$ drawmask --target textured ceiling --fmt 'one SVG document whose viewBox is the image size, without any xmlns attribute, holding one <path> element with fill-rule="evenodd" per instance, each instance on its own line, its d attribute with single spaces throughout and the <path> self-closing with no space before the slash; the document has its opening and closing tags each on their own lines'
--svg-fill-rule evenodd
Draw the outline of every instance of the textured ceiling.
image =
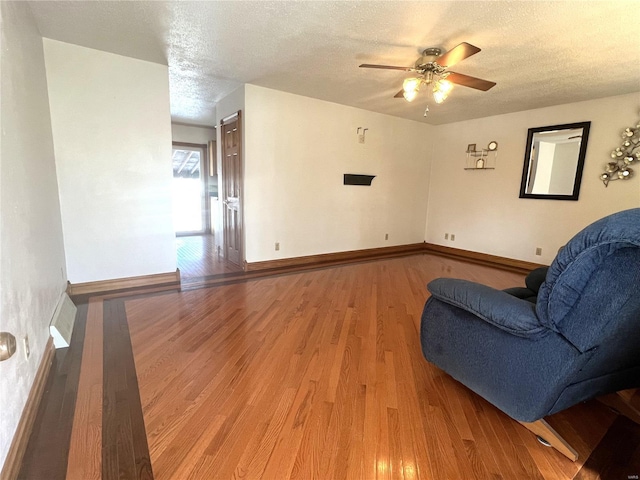
<svg viewBox="0 0 640 480">
<path fill-rule="evenodd" d="M 437 124 L 640 91 L 640 42 L 638 38 L 640 11 L 637 0 L 596 1 L 522 1 L 330 2 L 268 1 L 246 2 L 118 2 L 96 1 L 70 2 L 29 2 L 42 35 L 48 38 L 169 65 L 172 120 L 201 125 L 214 125 L 216 103 L 244 82 L 387 114 Z M 443 105 L 430 104 L 430 115 L 423 117 L 427 97 L 424 93 L 411 104 L 393 97 L 408 74 L 401 71 L 359 69 L 360 63 L 379 63 L 411 67 L 424 48 L 437 46 L 448 50 L 464 40 L 483 50 L 455 66 L 454 71 L 497 82 L 497 86 L 485 93 L 457 85 Z"/>
</svg>

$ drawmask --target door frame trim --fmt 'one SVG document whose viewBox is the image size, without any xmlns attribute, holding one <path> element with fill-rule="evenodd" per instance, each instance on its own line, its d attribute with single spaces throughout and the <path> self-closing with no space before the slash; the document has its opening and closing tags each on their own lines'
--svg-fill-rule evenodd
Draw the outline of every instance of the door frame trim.
<svg viewBox="0 0 640 480">
<path fill-rule="evenodd" d="M 228 124 L 237 121 L 237 126 L 239 139 L 238 148 L 238 155 L 240 159 L 239 172 L 239 192 L 238 225 L 240 229 L 240 243 L 239 247 L 240 265 L 244 272 L 246 268 L 245 249 L 244 220 L 244 163 L 243 148 L 242 109 L 221 119 L 220 124 L 220 148 L 221 156 L 220 160 L 221 176 L 218 183 L 222 187 L 219 191 L 219 198 L 223 200 L 226 174 L 225 169 L 225 143 L 222 137 L 223 133 L 223 127 Z M 223 256 L 228 262 L 226 247 L 228 244 L 228 229 L 226 225 L 226 215 L 224 211 L 224 205 L 221 200 L 221 205 L 223 212 L 222 219 L 223 233 L 222 238 L 223 242 L 222 246 Z"/>
</svg>

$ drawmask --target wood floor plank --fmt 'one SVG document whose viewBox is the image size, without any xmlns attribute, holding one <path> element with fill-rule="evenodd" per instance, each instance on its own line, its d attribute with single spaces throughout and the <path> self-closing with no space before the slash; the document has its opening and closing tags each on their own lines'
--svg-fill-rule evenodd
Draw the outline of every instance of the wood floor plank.
<svg viewBox="0 0 640 480">
<path fill-rule="evenodd" d="M 103 301 L 99 298 L 89 300 L 86 324 L 86 331 L 75 412 L 73 421 L 74 425 L 71 438 L 66 478 L 70 480 L 97 480 L 101 479 L 102 461 L 102 436 L 103 356 Z"/>
<path fill-rule="evenodd" d="M 465 406 L 465 416 L 472 432 L 474 440 L 471 454 L 472 466 L 475 453 L 477 452 L 479 458 L 482 463 L 482 467 L 478 467 L 478 471 L 487 471 L 491 477 L 503 477 L 500 473 L 502 470 L 497 461 L 497 452 L 494 446 L 493 437 L 487 435 L 486 430 L 482 425 L 486 423 L 487 419 L 482 405 L 488 405 L 486 401 L 475 395 L 467 391 L 466 394 L 461 394 L 461 401 Z"/>
<path fill-rule="evenodd" d="M 248 462 L 248 467 L 246 468 L 247 478 L 269 478 L 263 475 L 266 467 L 273 455 L 274 451 L 280 444 L 279 438 L 284 426 L 287 414 L 292 407 L 296 394 L 296 389 L 287 387 L 284 391 L 269 421 L 268 426 L 258 448 L 254 453 L 253 458 Z"/>
<path fill-rule="evenodd" d="M 96 297 L 78 311 L 89 320 L 74 331 L 75 361 L 60 358 L 54 369 L 63 382 L 46 387 L 59 401 L 43 402 L 34 438 L 61 444 L 42 453 L 34 451 L 20 478 L 118 478 L 180 479 L 184 478 L 289 479 L 500 479 L 527 478 L 548 480 L 610 478 L 614 475 L 633 475 L 640 448 L 639 428 L 619 425 L 614 414 L 595 402 L 578 405 L 548 419 L 577 448 L 582 458 L 574 464 L 555 451 L 541 446 L 532 434 L 472 392 L 423 359 L 419 339 L 420 314 L 428 294 L 424 285 L 440 275 L 464 278 L 500 288 L 523 284 L 520 275 L 427 254 L 264 278 L 206 289 L 122 298 Z M 57 428 L 64 417 L 74 429 Z M 622 470 L 611 463 L 628 464 Z"/>
<path fill-rule="evenodd" d="M 192 476 L 197 472 L 196 467 L 199 463 L 201 458 L 206 455 L 206 451 L 224 423 L 227 418 L 223 416 L 215 415 L 210 423 L 198 422 L 203 427 L 198 435 L 194 430 L 190 430 L 187 447 L 180 450 L 177 448 L 173 451 L 173 455 L 165 455 L 162 460 L 168 459 L 163 462 L 158 462 L 157 469 L 163 476 L 156 476 L 156 480 L 175 478 L 175 472 L 183 472 L 187 475 Z"/>
<path fill-rule="evenodd" d="M 74 327 L 69 347 L 58 349 L 51 368 L 47 385 L 29 441 L 18 479 L 37 479 L 58 480 L 66 477 L 75 410 L 83 353 L 88 308 L 86 303 L 80 303 L 77 308 Z"/>
<path fill-rule="evenodd" d="M 536 445 L 509 418 L 423 359 L 419 339 L 420 313 L 428 295 L 425 284 L 439 276 L 454 276 L 475 280 L 501 289 L 522 284 L 522 275 L 427 255 L 409 257 L 324 269 L 199 290 L 167 294 L 152 299 L 138 298 L 126 302 L 128 319 L 152 461 L 157 478 L 332 479 L 536 478 L 569 479 L 574 474 L 552 450 L 533 450 Z M 594 439 L 609 427 L 600 419 L 589 429 L 575 430 L 574 435 L 586 433 L 583 447 L 588 453 L 595 447 Z"/>
<path fill-rule="evenodd" d="M 102 451 L 102 478 L 106 480 L 123 478 L 134 479 L 153 479 L 153 475 L 148 448 L 147 438 L 143 419 L 137 378 L 124 302 L 118 299 L 104 301 L 103 307 L 103 396 Z"/>
<path fill-rule="evenodd" d="M 224 260 L 223 258 L 218 255 L 213 235 L 209 234 L 181 236 L 176 237 L 176 246 L 178 265 L 182 277 L 187 279 L 204 277 L 212 275 L 216 275 L 241 271 L 240 267 Z"/>
<path fill-rule="evenodd" d="M 614 422 L 601 442 L 602 448 L 597 449 L 591 457 L 586 461 L 584 466 L 576 476 L 574 480 L 595 480 L 618 479 L 633 479 L 640 476 L 640 426 L 623 416 L 619 416 Z"/>
</svg>

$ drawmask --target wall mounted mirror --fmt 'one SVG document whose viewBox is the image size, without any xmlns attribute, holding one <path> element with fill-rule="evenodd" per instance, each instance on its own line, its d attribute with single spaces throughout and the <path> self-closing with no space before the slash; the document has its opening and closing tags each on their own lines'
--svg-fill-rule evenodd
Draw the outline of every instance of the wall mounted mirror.
<svg viewBox="0 0 640 480">
<path fill-rule="evenodd" d="M 519 198 L 553 199 L 558 200 L 578 200 L 590 126 L 590 122 L 577 123 L 533 128 L 529 129 L 528 133 L 520 193 Z"/>
</svg>

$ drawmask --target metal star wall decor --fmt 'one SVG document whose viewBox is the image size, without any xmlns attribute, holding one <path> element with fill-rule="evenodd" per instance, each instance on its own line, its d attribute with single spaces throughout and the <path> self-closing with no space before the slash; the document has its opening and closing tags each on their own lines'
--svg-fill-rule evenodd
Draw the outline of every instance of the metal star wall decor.
<svg viewBox="0 0 640 480">
<path fill-rule="evenodd" d="M 640 160 L 640 119 L 635 127 L 626 128 L 622 133 L 622 145 L 611 152 L 611 158 L 614 160 L 606 164 L 605 171 L 599 176 L 606 188 L 610 181 L 619 179 L 626 180 L 630 179 L 634 173 L 631 164 L 637 164 Z"/>
</svg>

